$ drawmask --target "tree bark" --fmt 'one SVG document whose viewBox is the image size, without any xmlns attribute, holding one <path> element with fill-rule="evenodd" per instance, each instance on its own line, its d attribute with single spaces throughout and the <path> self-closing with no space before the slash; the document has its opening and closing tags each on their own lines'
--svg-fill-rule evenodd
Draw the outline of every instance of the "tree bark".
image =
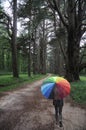
<svg viewBox="0 0 86 130">
<path fill-rule="evenodd" d="M 17 49 L 16 44 L 17 30 L 17 0 L 14 0 L 13 3 L 13 23 L 12 36 L 11 46 L 12 50 L 12 63 L 13 73 L 13 77 L 17 77 L 18 78 L 19 77 L 18 72 L 17 59 Z"/>
<path fill-rule="evenodd" d="M 68 32 L 68 42 L 67 53 L 68 59 L 66 71 L 66 75 L 67 79 L 71 81 L 75 80 L 79 80 L 79 48 L 80 44 L 81 32 L 81 26 L 80 28 L 81 22 L 81 16 L 82 18 L 81 14 L 82 16 L 81 11 L 81 4 L 79 1 L 78 6 L 78 14 L 77 16 L 76 11 L 74 7 L 75 7 L 75 2 L 71 0 L 69 1 L 68 2 L 68 25 L 69 25 L 67 30 Z"/>
<path fill-rule="evenodd" d="M 46 44 L 44 40 L 45 39 L 41 39 L 40 48 L 40 73 L 42 74 L 46 74 Z"/>
<path fill-rule="evenodd" d="M 31 42 L 29 42 L 28 46 L 29 44 L 29 48 L 28 59 L 28 76 L 31 76 Z"/>
</svg>

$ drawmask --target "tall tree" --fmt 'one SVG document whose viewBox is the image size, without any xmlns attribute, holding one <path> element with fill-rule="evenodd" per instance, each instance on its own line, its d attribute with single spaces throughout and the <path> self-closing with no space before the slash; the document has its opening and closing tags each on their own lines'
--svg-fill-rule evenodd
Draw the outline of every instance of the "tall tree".
<svg viewBox="0 0 86 130">
<path fill-rule="evenodd" d="M 45 74 L 46 74 L 46 32 L 45 34 L 46 30 L 46 20 L 44 19 L 41 23 L 41 28 L 39 28 L 43 31 L 40 31 L 40 45 L 39 43 L 40 47 L 40 73 Z"/>
<path fill-rule="evenodd" d="M 13 71 L 13 75 L 14 77 L 18 77 L 19 76 L 18 73 L 17 58 L 17 47 L 16 46 L 17 42 L 16 44 L 17 40 L 16 42 L 17 38 L 17 0 L 13 0 L 13 22 L 12 35 L 11 48 L 12 46 L 12 63 Z"/>
<path fill-rule="evenodd" d="M 66 77 L 69 81 L 78 80 L 79 80 L 79 53 L 80 41 L 83 34 L 86 30 L 86 25 L 85 23 L 86 21 L 84 20 L 86 15 L 85 13 L 86 1 L 84 0 L 79 0 L 75 1 L 71 0 L 64 0 L 65 6 L 67 7 L 65 11 L 64 10 L 65 14 L 63 13 L 62 12 L 60 7 L 62 7 L 57 5 L 62 3 L 62 0 L 61 3 L 57 0 L 58 1 L 54 0 L 48 0 L 49 3 L 52 9 L 54 9 L 58 14 L 61 21 L 65 27 L 67 31 L 67 50 L 66 67 Z"/>
</svg>

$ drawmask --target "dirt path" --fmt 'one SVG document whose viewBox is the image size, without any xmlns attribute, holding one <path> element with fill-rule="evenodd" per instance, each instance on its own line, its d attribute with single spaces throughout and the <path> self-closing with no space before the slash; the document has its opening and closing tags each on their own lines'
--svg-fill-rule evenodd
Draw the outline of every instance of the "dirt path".
<svg viewBox="0 0 86 130">
<path fill-rule="evenodd" d="M 40 90 L 40 86 L 43 80 L 41 80 L 29 85 L 24 86 L 26 87 L 12 92 L 8 92 L 7 95 L 6 95 L 0 99 L 0 130 L 59 130 L 59 128 L 55 125 L 54 116 L 54 109 L 51 100 L 46 100 L 41 94 Z M 83 109 L 76 107 L 72 107 L 69 103 L 65 103 L 63 110 L 63 118 L 64 130 L 86 130 L 86 111 Z"/>
</svg>

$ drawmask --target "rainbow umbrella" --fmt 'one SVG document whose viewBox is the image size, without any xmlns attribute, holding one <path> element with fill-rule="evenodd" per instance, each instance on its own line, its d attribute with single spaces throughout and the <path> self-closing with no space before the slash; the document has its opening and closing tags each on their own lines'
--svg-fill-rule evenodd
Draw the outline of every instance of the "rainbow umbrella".
<svg viewBox="0 0 86 130">
<path fill-rule="evenodd" d="M 65 79 L 61 77 L 49 77 L 51 78 L 47 78 L 46 81 L 45 79 L 41 87 L 41 91 L 44 97 L 46 97 L 48 99 L 53 99 L 53 93 L 56 87 L 57 91 L 57 94 L 59 98 L 63 98 L 70 94 L 70 83 Z"/>
</svg>

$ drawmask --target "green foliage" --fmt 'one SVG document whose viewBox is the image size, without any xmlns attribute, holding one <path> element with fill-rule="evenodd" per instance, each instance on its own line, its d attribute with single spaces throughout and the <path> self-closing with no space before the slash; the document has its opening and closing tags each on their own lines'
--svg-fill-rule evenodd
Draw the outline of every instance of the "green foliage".
<svg viewBox="0 0 86 130">
<path fill-rule="evenodd" d="M 16 88 L 18 88 L 25 84 L 26 83 L 30 83 L 42 78 L 46 76 L 47 75 L 33 75 L 30 77 L 29 78 L 27 74 L 22 74 L 21 73 L 20 78 L 13 78 L 12 75 L 8 75 L 0 76 L 0 92 L 6 91 L 13 90 Z"/>
<path fill-rule="evenodd" d="M 6 29 L 5 29 L 4 25 L 1 25 L 0 23 L 0 70 L 2 70 L 6 71 L 6 70 L 10 71 L 11 69 L 10 70 L 11 66 L 11 52 L 10 49 L 11 51 L 10 47 L 9 40 Z"/>
<path fill-rule="evenodd" d="M 30 22 L 30 27 L 31 25 L 30 30 L 32 28 L 33 31 L 33 28 L 37 28 L 37 27 L 40 23 L 42 20 L 47 19 L 51 19 L 51 13 L 47 7 L 47 5 L 45 1 L 41 0 L 26 0 L 28 1 L 23 1 L 26 3 L 19 4 L 18 13 L 18 17 L 21 18 L 29 18 L 29 22 L 27 22 L 27 25 L 29 25 L 28 23 Z"/>
<path fill-rule="evenodd" d="M 71 95 L 72 99 L 76 102 L 84 104 L 82 103 L 85 103 L 86 105 L 86 76 L 80 76 L 80 81 L 75 82 L 71 83 Z"/>
</svg>

